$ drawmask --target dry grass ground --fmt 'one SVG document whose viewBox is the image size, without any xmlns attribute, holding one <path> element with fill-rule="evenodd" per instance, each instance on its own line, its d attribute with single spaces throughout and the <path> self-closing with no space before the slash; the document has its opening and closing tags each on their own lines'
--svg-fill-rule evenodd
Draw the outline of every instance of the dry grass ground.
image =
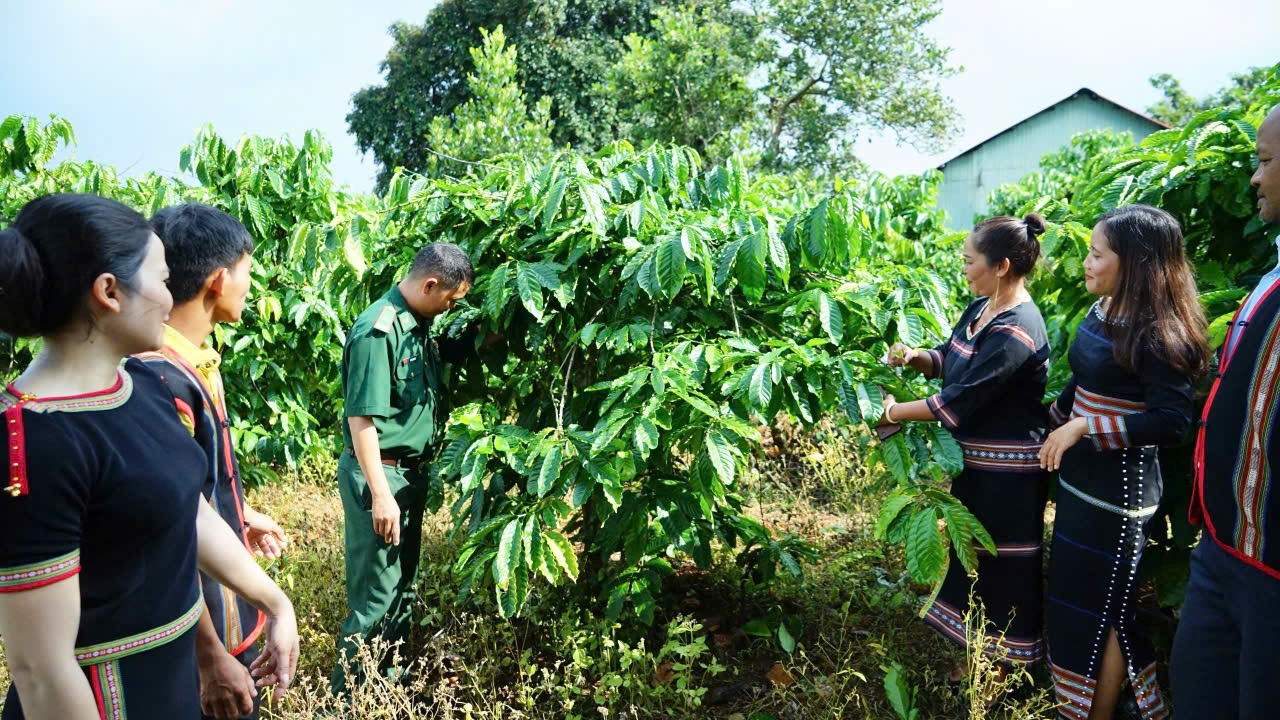
<svg viewBox="0 0 1280 720">
<path fill-rule="evenodd" d="M 327 678 L 335 660 L 335 636 L 345 611 L 342 563 L 342 515 L 329 464 L 320 463 L 290 477 L 287 483 L 250 492 L 250 504 L 276 517 L 292 539 L 288 555 L 268 568 L 295 600 L 304 644 L 298 683 L 281 705 L 265 708 L 266 719 L 299 720 L 317 717 L 386 718 L 556 718 L 725 718 L 731 720 L 806 720 L 812 718 L 897 718 L 884 684 L 888 673 L 917 718 L 1052 718 L 1047 679 L 1038 672 L 988 712 L 983 694 L 945 687 L 944 669 L 964 660 L 964 653 L 925 626 L 915 615 L 927 590 L 907 581 L 900 553 L 873 540 L 872 527 L 883 494 L 842 439 L 820 436 L 774 440 L 741 489 L 750 499 L 755 513 L 778 532 L 799 535 L 820 547 L 823 559 L 807 567 L 805 583 L 785 579 L 768 588 L 752 585 L 725 552 L 712 572 L 685 565 L 667 583 L 663 607 L 651 628 L 628 620 L 612 626 L 589 615 L 568 593 L 536 595 L 522 618 L 502 623 L 489 609 L 457 600 L 457 584 L 448 572 L 456 545 L 448 538 L 449 520 L 443 513 L 428 518 L 419 595 L 419 625 L 410 646 L 398 649 L 408 672 L 396 682 L 376 679 L 362 686 L 344 706 L 327 693 Z M 742 630 L 752 619 L 794 616 L 803 627 L 795 653 L 786 653 L 774 639 L 750 636 Z"/>
<path fill-rule="evenodd" d="M 908 582 L 899 552 L 873 540 L 872 529 L 883 492 L 840 438 L 818 436 L 771 441 L 771 448 L 742 486 L 759 518 L 778 532 L 798 535 L 820 546 L 823 559 L 806 568 L 806 582 L 782 581 L 767 589 L 753 585 L 724 553 L 713 572 L 686 566 L 667 582 L 664 605 L 652 628 L 627 621 L 611 627 L 574 607 L 571 597 L 552 594 L 535 598 L 525 617 L 506 623 L 495 620 L 487 610 L 456 599 L 456 583 L 447 572 L 453 551 L 447 515 L 428 519 L 420 596 L 422 622 L 410 647 L 401 650 L 412 670 L 403 684 L 375 681 L 361 689 L 339 715 L 365 718 L 727 718 L 731 719 L 896 718 L 883 681 L 892 668 L 913 700 L 918 718 L 1037 718 L 1054 716 L 1046 677 L 1028 675 L 1012 693 L 947 688 L 941 678 L 948 668 L 966 657 L 915 617 L 927 589 Z M 292 535 L 291 551 L 272 571 L 295 597 L 303 622 L 302 686 L 268 717 L 302 719 L 335 710 L 323 687 L 334 660 L 334 640 L 344 611 L 341 560 L 341 509 L 325 468 L 288 484 L 254 491 L 250 502 L 277 517 Z M 794 654 L 784 652 L 776 640 L 748 636 L 742 629 L 749 621 L 781 614 L 797 617 L 804 627 Z M 985 706 L 994 694 L 1002 699 L 989 712 Z"/>
</svg>

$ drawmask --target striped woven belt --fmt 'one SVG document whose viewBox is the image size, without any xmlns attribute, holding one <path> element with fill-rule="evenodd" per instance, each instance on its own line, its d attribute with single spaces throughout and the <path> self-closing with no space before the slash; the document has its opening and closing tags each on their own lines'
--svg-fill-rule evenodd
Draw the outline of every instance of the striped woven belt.
<svg viewBox="0 0 1280 720">
<path fill-rule="evenodd" d="M 1147 517 L 1155 514 L 1158 509 L 1158 504 L 1136 510 L 1131 510 L 1106 502 L 1087 494 L 1071 485 L 1059 477 L 1058 484 L 1085 502 L 1099 508 L 1115 514 L 1134 519 Z"/>
<path fill-rule="evenodd" d="M 976 440 L 965 438 L 955 438 L 963 451 L 965 466 L 976 469 L 1026 473 L 1040 471 L 1039 454 L 1042 443 L 1029 441 L 998 441 Z"/>
<path fill-rule="evenodd" d="M 175 620 L 163 626 L 121 639 L 95 645 L 75 649 L 77 663 L 82 666 L 90 666 L 105 662 L 112 661 L 153 649 L 173 641 L 197 624 L 205 607 L 202 595 L 192 608 Z"/>
</svg>

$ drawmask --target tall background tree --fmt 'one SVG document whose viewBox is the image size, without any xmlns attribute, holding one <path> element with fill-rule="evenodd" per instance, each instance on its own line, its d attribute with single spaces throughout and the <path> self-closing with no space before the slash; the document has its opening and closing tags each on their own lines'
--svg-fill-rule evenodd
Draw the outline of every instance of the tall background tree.
<svg viewBox="0 0 1280 720">
<path fill-rule="evenodd" d="M 1148 114 L 1177 128 L 1186 124 L 1197 114 L 1205 110 L 1223 107 L 1247 108 L 1251 97 L 1274 75 L 1274 69 L 1266 67 L 1253 67 L 1244 72 L 1232 74 L 1230 83 L 1202 99 L 1197 99 L 1185 89 L 1177 78 L 1167 72 L 1150 77 L 1150 84 L 1163 93 L 1162 99 L 1148 107 Z"/>
<path fill-rule="evenodd" d="M 687 6 L 675 9 L 659 8 L 654 17 L 652 38 L 633 34 L 625 38 L 626 52 L 609 71 L 606 82 L 593 89 L 595 94 L 615 98 L 618 103 L 618 134 L 638 144 L 671 141 L 692 147 L 707 156 L 719 157 L 744 144 L 741 132 L 754 126 L 759 116 L 758 90 L 749 82 L 753 71 L 772 56 L 774 49 L 764 34 L 765 25 L 753 17 L 725 8 Z"/>
<path fill-rule="evenodd" d="M 430 125 L 436 117 L 447 116 L 472 96 L 465 78 L 476 69 L 469 49 L 483 45 L 480 29 L 504 26 L 508 41 L 519 54 L 519 83 L 533 102 L 549 96 L 556 143 L 595 147 L 609 141 L 617 107 L 611 98 L 585 91 L 603 80 L 610 66 L 622 52 L 623 38 L 632 33 L 648 34 L 654 7 L 663 4 L 658 0 L 493 0 L 486 2 L 445 0 L 431 10 L 422 24 L 398 23 L 389 28 L 395 43 L 382 63 L 384 83 L 355 92 L 347 122 L 361 150 L 372 153 L 380 166 L 379 186 L 385 186 L 396 166 L 422 171 L 429 168 Z"/>
<path fill-rule="evenodd" d="M 483 46 L 469 50 L 477 70 L 467 75 L 467 86 L 472 96 L 448 115 L 437 115 L 430 124 L 427 146 L 432 155 L 426 168 L 430 175 L 463 175 L 468 168 L 534 158 L 544 155 L 550 150 L 552 125 L 550 118 L 551 98 L 545 96 L 530 109 L 517 79 L 518 67 L 516 48 L 507 45 L 503 26 L 499 26 L 491 33 L 481 28 Z"/>
<path fill-rule="evenodd" d="M 950 50 L 930 39 L 924 27 L 941 12 L 940 0 L 757 0 L 754 9 L 765 17 L 776 43 L 777 54 L 768 65 L 768 83 L 761 89 L 767 104 L 767 124 L 763 141 L 771 166 L 835 167 L 853 158 L 853 143 L 861 130 L 891 131 L 901 140 L 926 150 L 940 148 L 956 129 L 956 114 L 949 100 L 941 93 L 940 80 L 958 71 L 947 63 Z"/>
<path fill-rule="evenodd" d="M 474 69 L 467 48 L 481 44 L 480 29 L 502 25 L 519 56 L 519 83 L 532 103 L 549 97 L 553 142 L 590 151 L 620 136 L 638 145 L 674 141 L 694 147 L 715 162 L 735 150 L 752 149 L 771 169 L 847 169 L 858 136 L 868 130 L 894 133 L 901 140 L 928 150 L 946 140 L 956 128 L 955 112 L 939 84 L 954 71 L 947 50 L 928 37 L 926 25 L 940 13 L 940 0 L 749 0 L 695 0 L 681 5 L 659 0 L 510 0 L 481 4 L 446 0 L 430 12 L 422 25 L 397 24 L 391 29 L 396 42 L 383 64 L 385 83 L 356 92 L 348 123 L 362 150 L 375 154 L 383 185 L 397 165 L 419 171 L 430 170 L 431 121 L 452 112 L 470 97 L 465 78 Z"/>
</svg>

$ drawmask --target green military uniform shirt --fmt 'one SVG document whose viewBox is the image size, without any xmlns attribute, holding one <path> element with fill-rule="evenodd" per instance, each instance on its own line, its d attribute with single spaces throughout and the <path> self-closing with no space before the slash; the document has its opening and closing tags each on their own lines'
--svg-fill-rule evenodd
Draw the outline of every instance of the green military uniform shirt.
<svg viewBox="0 0 1280 720">
<path fill-rule="evenodd" d="M 398 288 L 394 287 L 358 317 L 346 341 L 341 368 L 344 393 L 344 418 L 369 416 L 377 430 L 382 456 L 405 460 L 421 459 L 436 441 L 442 424 L 439 351 L 429 332 L 431 326 L 413 313 Z M 353 447 L 349 424 L 344 421 L 342 427 L 346 448 Z"/>
<path fill-rule="evenodd" d="M 358 317 L 345 344 L 341 369 L 345 401 L 344 418 L 369 416 L 375 425 L 382 457 L 408 461 L 383 468 L 389 490 L 400 509 L 400 546 L 390 545 L 373 530 L 372 499 L 364 473 L 356 459 L 346 452 L 339 461 L 337 479 L 344 510 L 344 562 L 349 614 L 342 624 L 338 655 L 354 663 L 360 643 L 380 634 L 389 644 L 409 638 L 421 550 L 422 525 L 427 497 L 424 466 L 440 437 L 445 413 L 441 395 L 443 362 L 458 363 L 471 353 L 477 332 L 469 329 L 458 338 L 431 339 L 429 322 L 413 314 L 398 288 L 393 288 Z M 347 691 L 349 670 L 355 672 L 357 684 L 367 669 L 338 662 L 331 679 L 331 690 L 339 695 Z M 343 421 L 343 433 L 347 449 L 352 448 L 349 424 Z M 386 658 L 378 665 L 385 670 Z"/>
</svg>

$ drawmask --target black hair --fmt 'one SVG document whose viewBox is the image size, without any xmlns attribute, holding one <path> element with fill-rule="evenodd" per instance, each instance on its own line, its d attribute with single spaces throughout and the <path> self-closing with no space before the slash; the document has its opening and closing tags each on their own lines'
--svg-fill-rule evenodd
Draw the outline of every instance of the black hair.
<svg viewBox="0 0 1280 720">
<path fill-rule="evenodd" d="M 189 203 L 160 210 L 151 220 L 151 224 L 164 245 L 170 273 L 168 285 L 175 305 L 186 303 L 198 295 L 211 274 L 221 268 L 231 268 L 245 256 L 253 253 L 255 245 L 253 238 L 243 224 L 222 210 L 198 203 Z"/>
<path fill-rule="evenodd" d="M 1045 217 L 1036 213 L 1031 213 L 1021 220 L 1007 216 L 988 218 L 973 229 L 974 247 L 985 256 L 989 264 L 995 266 L 1007 258 L 1010 262 L 1010 272 L 1017 277 L 1025 277 L 1032 271 L 1040 256 L 1041 250 L 1038 238 L 1047 228 Z"/>
<path fill-rule="evenodd" d="M 422 248 L 416 255 L 409 274 L 416 277 L 431 275 L 439 278 L 441 285 L 446 288 L 456 288 L 463 283 L 474 284 L 474 271 L 470 259 L 462 249 L 456 245 L 444 242 L 434 242 Z"/>
<path fill-rule="evenodd" d="M 1185 254 L 1183 235 L 1179 221 L 1164 210 L 1147 205 L 1135 204 L 1114 209 L 1101 216 L 1097 221 L 1111 249 L 1119 258 L 1121 279 L 1107 312 L 1114 357 L 1120 365 L 1136 372 L 1141 369 L 1141 359 L 1144 349 L 1162 357 L 1177 371 L 1196 380 L 1207 372 L 1210 360 L 1205 313 L 1200 302 L 1193 272 Z"/>
<path fill-rule="evenodd" d="M 130 289 L 148 250 L 152 228 L 141 214 L 114 200 L 88 194 L 52 194 L 33 199 L 22 208 L 13 224 L 0 233 L 0 331 L 14 337 L 44 336 L 61 330 L 85 309 L 86 298 L 96 279 L 103 274 L 112 274 L 125 289 Z"/>
</svg>

